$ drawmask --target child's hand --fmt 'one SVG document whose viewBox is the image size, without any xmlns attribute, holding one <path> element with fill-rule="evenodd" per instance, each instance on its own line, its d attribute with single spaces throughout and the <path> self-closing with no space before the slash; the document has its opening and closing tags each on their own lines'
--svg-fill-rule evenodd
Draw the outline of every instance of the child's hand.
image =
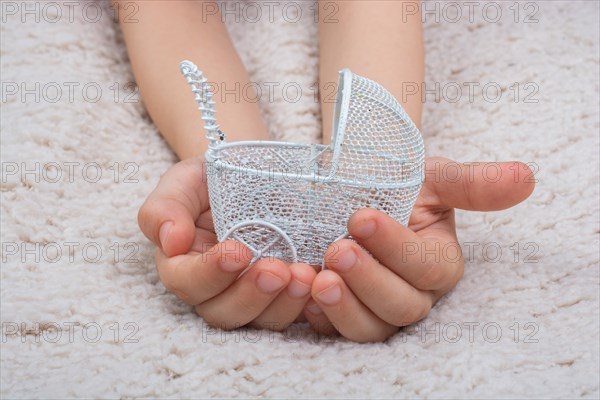
<svg viewBox="0 0 600 400">
<path fill-rule="evenodd" d="M 477 211 L 490 211 L 508 208 L 524 200 L 532 193 L 534 186 L 531 172 L 527 166 L 517 162 L 495 163 L 501 170 L 501 178 L 495 182 L 484 179 L 486 171 L 495 180 L 496 166 L 485 169 L 485 164 L 473 165 L 458 164 L 444 158 L 426 159 L 426 173 L 425 182 L 415 206 L 407 229 L 384 213 L 367 209 L 357 211 L 349 221 L 349 232 L 359 244 L 349 240 L 338 241 L 329 248 L 326 256 L 327 270 L 320 272 L 314 280 L 311 300 L 305 309 L 305 315 L 316 330 L 326 334 L 338 332 L 349 339 L 360 342 L 384 340 L 398 330 L 400 326 L 408 325 L 425 317 L 435 302 L 454 287 L 462 276 L 464 264 L 456 234 L 453 208 Z M 456 167 L 460 167 L 460 179 L 454 179 L 458 176 Z M 442 171 L 446 171 L 449 177 L 443 176 Z M 452 162 L 451 168 L 445 168 Z"/>
<path fill-rule="evenodd" d="M 280 330 L 285 328 L 297 318 L 310 296 L 310 288 L 316 273 L 313 268 L 305 264 L 288 265 L 282 261 L 265 259 L 257 262 L 250 270 L 237 280 L 238 276 L 248 265 L 252 257 L 251 252 L 238 242 L 228 241 L 218 244 L 213 225 L 206 182 L 205 165 L 201 158 L 193 158 L 178 163 L 169 169 L 162 177 L 157 187 L 149 196 L 141 208 L 138 217 L 139 224 L 144 234 L 157 245 L 156 260 L 159 275 L 165 286 L 185 302 L 195 306 L 196 312 L 211 325 L 225 329 L 232 329 L 248 324 L 254 326 Z"/>
</svg>

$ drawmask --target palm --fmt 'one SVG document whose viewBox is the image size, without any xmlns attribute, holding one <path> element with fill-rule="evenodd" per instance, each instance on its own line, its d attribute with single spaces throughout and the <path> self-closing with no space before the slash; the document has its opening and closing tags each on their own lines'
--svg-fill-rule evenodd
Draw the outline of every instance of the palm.
<svg viewBox="0 0 600 400">
<path fill-rule="evenodd" d="M 414 206 L 409 222 L 409 228 L 419 235 L 423 239 L 437 239 L 442 244 L 457 241 L 455 228 L 454 213 L 454 209 L 444 205 L 436 191 L 435 182 L 426 180 L 423 185 L 420 193 Z"/>
</svg>

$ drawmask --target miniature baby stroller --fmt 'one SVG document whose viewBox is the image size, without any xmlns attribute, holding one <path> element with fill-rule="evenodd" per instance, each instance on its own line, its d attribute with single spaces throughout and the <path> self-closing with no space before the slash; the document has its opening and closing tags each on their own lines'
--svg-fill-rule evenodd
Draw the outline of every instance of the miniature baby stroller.
<svg viewBox="0 0 600 400">
<path fill-rule="evenodd" d="M 354 74 L 347 69 L 341 70 L 335 106 L 331 145 L 289 143 L 273 141 L 246 141 L 227 143 L 214 117 L 212 94 L 208 87 L 207 80 L 194 64 L 184 60 L 179 68 L 191 87 L 205 123 L 209 145 L 206 155 L 208 187 L 215 230 L 219 240 L 233 239 L 242 242 L 253 252 L 254 259 L 271 256 L 291 262 L 301 262 L 322 266 L 325 251 L 334 241 L 348 236 L 347 223 L 351 215 L 359 209 L 369 207 L 381 210 L 406 226 L 423 181 L 424 145 L 419 131 L 394 97 L 377 83 Z"/>
</svg>

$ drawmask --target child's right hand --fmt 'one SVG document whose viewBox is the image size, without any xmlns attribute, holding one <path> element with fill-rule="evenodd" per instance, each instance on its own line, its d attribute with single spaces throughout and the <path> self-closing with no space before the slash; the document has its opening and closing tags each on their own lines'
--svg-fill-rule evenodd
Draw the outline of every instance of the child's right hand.
<svg viewBox="0 0 600 400">
<path fill-rule="evenodd" d="M 138 214 L 138 222 L 144 234 L 157 245 L 156 262 L 159 275 L 164 285 L 186 303 L 194 306 L 197 313 L 211 325 L 225 329 L 234 329 L 247 324 L 262 328 L 282 330 L 297 319 L 310 297 L 312 282 L 317 272 L 307 264 L 288 264 L 279 260 L 262 259 L 237 280 L 239 275 L 248 265 L 252 257 L 251 251 L 238 242 L 228 241 L 219 244 L 214 230 L 206 182 L 205 162 L 201 157 L 181 161 L 169 169 L 161 178 L 155 190 L 149 195 Z"/>
</svg>

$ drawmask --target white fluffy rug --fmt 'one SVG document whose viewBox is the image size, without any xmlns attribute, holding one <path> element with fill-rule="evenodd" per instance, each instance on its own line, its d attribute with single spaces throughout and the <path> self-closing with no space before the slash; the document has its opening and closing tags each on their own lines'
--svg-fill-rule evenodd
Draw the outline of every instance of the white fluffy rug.
<svg viewBox="0 0 600 400">
<path fill-rule="evenodd" d="M 502 213 L 458 213 L 459 236 L 468 257 L 464 279 L 419 325 L 406 329 L 384 343 L 363 345 L 315 336 L 305 325 L 294 326 L 282 334 L 248 330 L 227 333 L 211 330 L 161 285 L 153 264 L 153 248 L 137 229 L 136 211 L 163 172 L 176 160 L 145 114 L 141 102 L 126 102 L 131 90 L 121 89 L 115 101 L 115 81 L 122 86 L 133 80 L 121 36 L 104 3 L 100 20 L 93 24 L 96 8 L 76 1 L 71 22 L 67 5 L 60 3 L 62 18 L 42 1 L 39 21 L 7 6 L 24 7 L 21 2 L 2 2 L 2 151 L 1 213 L 2 221 L 1 314 L 2 326 L 1 393 L 4 398 L 63 397 L 341 397 L 414 398 L 599 397 L 599 354 L 599 9 L 597 1 L 520 3 L 516 23 L 513 2 L 502 3 L 502 18 L 494 24 L 495 9 L 478 4 L 471 23 L 467 6 L 462 6 L 462 20 L 452 22 L 456 13 L 439 2 L 441 21 L 430 15 L 425 25 L 428 89 L 439 81 L 442 98 L 437 103 L 431 93 L 425 108 L 423 129 L 428 155 L 444 155 L 461 161 L 518 159 L 538 164 L 538 188 L 527 202 Z M 277 5 L 274 23 L 265 18 L 257 23 L 228 21 L 232 35 L 255 81 L 300 82 L 304 96 L 297 104 L 284 101 L 280 89 L 272 103 L 265 95 L 261 105 L 272 132 L 279 138 L 309 141 L 316 140 L 321 125 L 310 85 L 317 80 L 317 38 L 309 2 L 299 2 L 305 14 L 299 23 L 285 23 Z M 464 91 L 459 101 L 452 103 L 457 83 Z M 465 82 L 478 82 L 471 100 Z M 499 101 L 494 102 L 496 83 L 502 89 Z M 533 12 L 532 23 L 522 22 Z M 486 97 L 480 91 L 488 83 Z"/>
</svg>

